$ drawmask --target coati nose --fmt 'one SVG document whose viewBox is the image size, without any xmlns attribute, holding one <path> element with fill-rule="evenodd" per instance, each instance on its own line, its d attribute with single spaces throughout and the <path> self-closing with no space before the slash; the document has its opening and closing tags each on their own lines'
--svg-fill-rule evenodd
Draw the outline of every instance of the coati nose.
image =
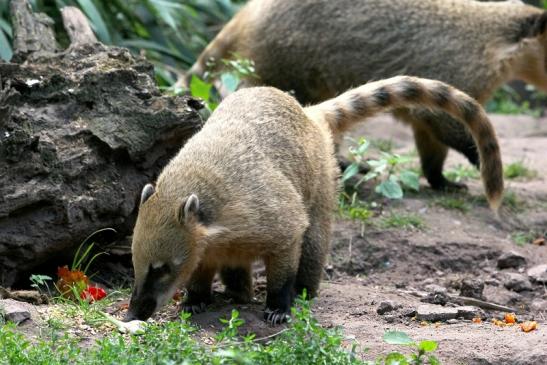
<svg viewBox="0 0 547 365">
<path fill-rule="evenodd" d="M 132 311 L 128 311 L 125 317 L 123 318 L 123 322 L 128 322 L 138 319 Z"/>
<path fill-rule="evenodd" d="M 152 316 L 156 308 L 157 303 L 155 298 L 151 297 L 147 297 L 135 300 L 131 300 L 128 311 L 123 321 L 128 322 L 134 320 L 138 320 L 145 321 Z"/>
</svg>

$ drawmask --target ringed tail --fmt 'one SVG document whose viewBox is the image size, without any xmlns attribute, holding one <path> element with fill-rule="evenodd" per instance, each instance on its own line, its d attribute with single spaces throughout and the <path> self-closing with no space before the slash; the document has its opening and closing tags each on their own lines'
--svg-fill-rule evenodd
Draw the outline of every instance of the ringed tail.
<svg viewBox="0 0 547 365">
<path fill-rule="evenodd" d="M 356 124 L 366 118 L 391 109 L 405 107 L 418 107 L 447 113 L 464 125 L 472 136 L 477 146 L 480 158 L 480 170 L 486 196 L 492 210 L 496 213 L 501 203 L 504 189 L 503 172 L 500 150 L 495 132 L 482 106 L 475 100 L 463 92 L 440 81 L 406 76 L 399 76 L 370 83 L 350 90 L 330 100 L 305 108 L 306 113 L 313 121 L 327 123 L 335 139 Z"/>
</svg>

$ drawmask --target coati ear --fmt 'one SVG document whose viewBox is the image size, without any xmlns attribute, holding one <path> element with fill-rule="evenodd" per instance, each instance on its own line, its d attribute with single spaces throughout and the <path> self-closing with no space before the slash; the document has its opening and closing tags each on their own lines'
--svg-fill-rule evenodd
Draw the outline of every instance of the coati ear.
<svg viewBox="0 0 547 365">
<path fill-rule="evenodd" d="M 196 194 L 192 194 L 185 198 L 182 202 L 177 210 L 177 219 L 180 224 L 187 224 L 192 221 L 197 221 L 199 217 L 198 212 L 199 214 L 199 199 Z"/>
<path fill-rule="evenodd" d="M 140 203 L 141 205 L 148 200 L 150 196 L 154 194 L 155 190 L 153 185 L 151 184 L 146 184 L 142 191 L 141 195 L 141 199 Z"/>
<path fill-rule="evenodd" d="M 547 26 L 547 11 L 545 11 L 541 14 L 535 14 L 526 18 L 521 21 L 519 29 L 516 36 L 516 41 L 519 41 L 525 38 L 531 38 L 539 36 L 545 34 Z"/>
</svg>

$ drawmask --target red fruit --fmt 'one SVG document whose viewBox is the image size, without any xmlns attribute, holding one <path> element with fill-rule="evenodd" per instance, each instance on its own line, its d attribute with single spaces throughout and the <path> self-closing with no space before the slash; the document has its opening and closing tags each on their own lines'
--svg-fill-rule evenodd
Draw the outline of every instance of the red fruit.
<svg viewBox="0 0 547 365">
<path fill-rule="evenodd" d="M 99 287 L 93 286 L 89 286 L 81 292 L 80 297 L 85 300 L 89 300 L 91 302 L 100 300 L 106 297 L 107 294 L 105 290 Z"/>
</svg>

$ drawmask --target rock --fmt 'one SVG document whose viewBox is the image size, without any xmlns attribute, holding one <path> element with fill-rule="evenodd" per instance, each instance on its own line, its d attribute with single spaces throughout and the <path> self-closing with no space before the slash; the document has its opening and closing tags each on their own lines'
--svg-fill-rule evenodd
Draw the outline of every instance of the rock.
<svg viewBox="0 0 547 365">
<path fill-rule="evenodd" d="M 410 308 L 405 308 L 400 311 L 400 315 L 403 317 L 412 317 L 416 316 L 416 309 L 414 308 L 408 307 Z"/>
<path fill-rule="evenodd" d="M 538 283 L 543 284 L 547 283 L 547 264 L 542 264 L 533 267 L 528 270 L 527 273 L 528 277 L 533 281 Z"/>
<path fill-rule="evenodd" d="M 450 319 L 445 322 L 448 324 L 455 324 L 459 323 L 459 320 L 457 319 Z"/>
<path fill-rule="evenodd" d="M 399 304 L 392 301 L 382 301 L 379 305 L 376 311 L 379 315 L 383 315 L 389 312 L 391 312 L 400 308 Z"/>
<path fill-rule="evenodd" d="M 539 299 L 535 299 L 530 305 L 530 309 L 534 311 L 547 311 L 547 300 Z"/>
<path fill-rule="evenodd" d="M 519 273 L 511 273 L 504 279 L 504 287 L 508 289 L 516 292 L 520 292 L 528 290 L 532 290 L 532 285 L 530 281 L 527 276 Z"/>
<path fill-rule="evenodd" d="M 395 323 L 397 319 L 397 316 L 393 315 L 386 315 L 383 317 L 386 322 L 389 323 Z"/>
<path fill-rule="evenodd" d="M 27 320 L 31 319 L 31 313 L 28 307 L 25 303 L 16 301 L 12 299 L 5 299 L 0 301 L 0 314 L 6 322 L 10 322 L 14 323 L 18 325 L 23 322 Z"/>
<path fill-rule="evenodd" d="M 417 308 L 416 319 L 419 321 L 429 321 L 433 322 L 440 321 L 446 321 L 450 319 L 455 319 L 458 315 L 458 310 L 455 308 L 438 306 L 434 305 L 421 305 Z"/>
<path fill-rule="evenodd" d="M 427 285 L 425 289 L 429 292 L 427 296 L 420 301 L 432 304 L 445 305 L 449 301 L 449 297 L 447 293 L 447 289 L 441 286 L 433 284 L 429 284 L 431 285 Z"/>
<path fill-rule="evenodd" d="M 483 293 L 484 287 L 484 281 L 480 279 L 476 278 L 466 278 L 462 280 L 460 291 L 460 295 L 465 297 L 469 297 L 479 299 L 484 299 Z"/>
<path fill-rule="evenodd" d="M 497 267 L 500 269 L 517 268 L 521 267 L 526 266 L 526 258 L 521 254 L 515 251 L 510 251 L 502 254 L 498 259 L 497 263 Z"/>
<path fill-rule="evenodd" d="M 463 318 L 469 320 L 470 320 L 477 317 L 482 319 L 486 318 L 486 315 L 484 311 L 480 308 L 473 306 L 458 306 L 460 307 L 456 307 L 456 308 L 458 312 L 457 317 L 459 318 Z"/>
<path fill-rule="evenodd" d="M 516 273 L 508 273 L 504 282 L 504 286 L 508 289 L 517 292 L 528 290 L 532 290 L 532 286 L 530 282 L 526 276 L 522 274 Z"/>
</svg>

